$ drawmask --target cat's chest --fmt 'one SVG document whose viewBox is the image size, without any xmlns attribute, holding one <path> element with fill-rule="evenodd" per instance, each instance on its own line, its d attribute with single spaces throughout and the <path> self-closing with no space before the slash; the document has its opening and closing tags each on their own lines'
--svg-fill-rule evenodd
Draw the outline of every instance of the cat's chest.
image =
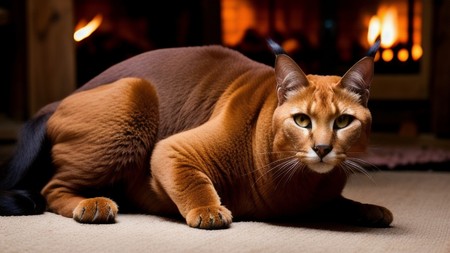
<svg viewBox="0 0 450 253">
<path fill-rule="evenodd" d="M 236 217 L 243 216 L 255 216 L 261 218 L 297 216 L 314 209 L 334 198 L 339 197 L 346 182 L 339 177 L 332 178 L 328 177 L 320 179 L 307 177 L 298 179 L 294 178 L 287 181 L 278 181 L 266 182 L 263 184 L 248 184 L 250 187 L 239 187 L 241 188 L 232 199 L 229 204 L 233 212 Z"/>
</svg>

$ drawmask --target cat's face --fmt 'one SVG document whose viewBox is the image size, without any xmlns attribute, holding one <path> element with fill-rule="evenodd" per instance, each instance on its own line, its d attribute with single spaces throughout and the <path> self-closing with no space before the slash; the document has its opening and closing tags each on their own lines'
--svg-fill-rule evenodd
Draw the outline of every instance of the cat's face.
<svg viewBox="0 0 450 253">
<path fill-rule="evenodd" d="M 280 63 L 277 58 L 276 72 L 278 87 L 278 96 L 279 104 L 274 113 L 273 122 L 274 138 L 273 151 L 279 161 L 283 159 L 288 163 L 306 167 L 318 173 L 326 173 L 340 165 L 346 166 L 345 164 L 349 154 L 357 149 L 361 151 L 366 147 L 371 123 L 371 115 L 367 107 L 368 91 L 373 71 L 372 58 L 365 58 L 353 66 L 342 78 L 337 76 L 324 76 L 310 75 L 306 76 L 290 58 L 286 56 Z M 352 166 L 351 162 L 347 162 L 347 167 Z"/>
</svg>

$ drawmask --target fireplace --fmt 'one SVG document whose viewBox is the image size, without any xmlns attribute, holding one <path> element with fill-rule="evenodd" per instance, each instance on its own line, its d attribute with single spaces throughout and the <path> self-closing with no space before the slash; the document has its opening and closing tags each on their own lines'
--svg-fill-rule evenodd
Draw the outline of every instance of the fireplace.
<svg viewBox="0 0 450 253">
<path fill-rule="evenodd" d="M 111 65 L 135 55 L 146 51 L 161 48 L 210 44 L 220 44 L 220 2 L 216 0 L 212 1 L 197 0 L 153 1 L 125 0 L 78 0 L 73 2 L 74 6 L 75 32 L 80 29 L 93 28 L 85 37 L 76 40 L 75 45 L 77 60 L 77 84 L 81 85 Z"/>
<path fill-rule="evenodd" d="M 376 58 L 376 75 L 372 89 L 372 99 L 417 99 L 422 100 L 428 98 L 428 85 L 430 77 L 431 37 L 431 2 L 419 0 L 339 1 L 328 0 L 314 1 L 306 1 L 244 0 L 222 0 L 222 11 L 223 43 L 229 46 L 238 48 L 251 55 L 257 55 L 257 49 L 263 53 L 263 47 L 252 45 L 257 41 L 262 44 L 265 38 L 270 36 L 282 44 L 286 50 L 304 69 L 306 73 L 333 74 L 340 74 L 363 55 L 378 36 L 381 36 L 381 49 Z"/>
<path fill-rule="evenodd" d="M 274 58 L 265 43 L 265 38 L 270 37 L 281 44 L 289 54 L 296 60 L 306 73 L 342 75 L 348 68 L 364 55 L 375 37 L 381 36 L 383 44 L 375 64 L 375 76 L 371 90 L 371 106 L 374 116 L 375 130 L 398 131 L 405 122 L 412 122 L 421 131 L 430 131 L 430 81 L 432 61 L 433 16 L 438 1 L 410 0 L 383 0 L 369 1 L 347 0 L 343 1 L 327 0 L 312 1 L 302 0 L 184 0 L 169 1 L 107 0 L 33 0 L 6 0 L 0 6 L 0 32 L 5 32 L 13 36 L 1 42 L 1 48 L 8 58 L 3 58 L 1 63 L 5 68 L 1 70 L 8 85 L 1 87 L 2 114 L 8 115 L 19 110 L 19 119 L 29 117 L 44 101 L 29 108 L 29 96 L 35 93 L 28 88 L 33 76 L 19 74 L 24 72 L 29 73 L 30 55 L 35 50 L 22 40 L 40 40 L 29 36 L 34 23 L 29 21 L 31 13 L 49 13 L 42 23 L 65 20 L 70 20 L 59 30 L 51 30 L 50 33 L 70 35 L 70 41 L 58 39 L 55 44 L 65 44 L 67 49 L 73 50 L 74 60 L 68 52 L 65 62 L 73 62 L 74 76 L 68 75 L 76 87 L 81 85 L 111 65 L 145 51 L 166 47 L 220 44 L 237 49 L 251 58 L 272 66 Z M 31 65 L 40 65 L 39 56 Z M 18 61 L 13 70 L 9 62 Z M 35 34 L 46 35 L 46 30 L 39 31 Z M 78 30 L 82 37 L 73 38 Z M 58 51 L 55 59 L 62 53 Z M 47 44 L 46 49 L 52 50 Z"/>
<path fill-rule="evenodd" d="M 430 130 L 430 113 L 429 100 L 431 61 L 432 49 L 431 45 L 432 33 L 432 1 L 412 0 L 394 0 L 360 1 L 356 0 L 336 1 L 332 0 L 306 1 L 286 0 L 282 1 L 268 0 L 222 0 L 222 18 L 223 44 L 242 51 L 250 57 L 272 65 L 273 59 L 263 46 L 266 37 L 271 37 L 278 41 L 292 57 L 296 60 L 306 73 L 343 75 L 347 69 L 365 54 L 377 37 L 381 37 L 381 48 L 375 59 L 375 75 L 371 89 L 371 108 L 374 118 L 374 130 L 391 131 L 409 134 Z"/>
</svg>

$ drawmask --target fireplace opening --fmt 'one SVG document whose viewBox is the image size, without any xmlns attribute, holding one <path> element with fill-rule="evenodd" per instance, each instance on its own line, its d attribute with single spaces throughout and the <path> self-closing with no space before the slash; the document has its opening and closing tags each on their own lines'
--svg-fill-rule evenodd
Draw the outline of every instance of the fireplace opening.
<svg viewBox="0 0 450 253">
<path fill-rule="evenodd" d="M 409 84 L 408 75 L 413 79 L 411 91 L 405 93 L 393 87 L 392 97 L 403 95 L 405 99 L 423 99 L 427 97 L 426 79 L 428 70 L 423 65 L 428 63 L 431 49 L 428 42 L 424 40 L 424 27 L 431 26 L 424 22 L 424 17 L 430 8 L 423 0 L 383 0 L 364 2 L 353 0 L 340 1 L 326 0 L 315 1 L 293 0 L 230 0 L 157 2 L 148 3 L 131 0 L 79 0 L 74 2 L 76 30 L 94 20 L 101 18 L 99 25 L 88 37 L 76 42 L 77 68 L 77 83 L 81 85 L 110 65 L 145 51 L 159 48 L 208 44 L 221 44 L 238 50 L 257 61 L 272 65 L 274 57 L 266 45 L 266 38 L 270 37 L 281 44 L 289 54 L 307 73 L 340 75 L 364 55 L 376 37 L 381 36 L 382 44 L 380 51 L 376 56 L 376 74 L 402 76 Z M 390 93 L 385 91 L 385 81 L 382 77 L 382 92 L 375 88 L 374 97 L 390 99 Z"/>
<path fill-rule="evenodd" d="M 360 1 L 354 0 L 336 1 L 332 0 L 306 1 L 286 0 L 282 1 L 268 0 L 222 0 L 222 24 L 223 44 L 233 47 L 258 60 L 271 65 L 273 60 L 264 46 L 265 38 L 270 37 L 281 44 L 287 52 L 302 68 L 306 74 L 330 74 L 341 75 L 357 61 L 364 56 L 377 37 L 381 37 L 381 47 L 375 58 L 375 76 L 372 84 L 370 105 L 374 118 L 374 130 L 413 133 L 430 130 L 430 115 L 429 99 L 431 72 L 432 5 L 431 1 L 415 0 L 392 0 Z"/>
<path fill-rule="evenodd" d="M 358 60 L 365 55 L 375 37 L 381 36 L 383 44 L 375 63 L 375 76 L 371 89 L 371 109 L 374 115 L 374 130 L 398 131 L 405 121 L 411 122 L 421 131 L 429 131 L 431 127 L 430 112 L 432 60 L 431 56 L 437 48 L 431 44 L 436 20 L 432 17 L 441 5 L 439 1 L 407 0 L 380 0 L 370 1 L 346 0 L 342 1 L 328 0 L 311 1 L 301 0 L 182 0 L 169 1 L 107 0 L 74 0 L 57 1 L 43 0 L 39 5 L 34 4 L 35 12 L 43 12 L 42 23 L 57 22 L 68 16 L 64 8 L 70 9 L 72 23 L 69 31 L 73 36 L 68 47 L 74 50 L 75 82 L 78 87 L 114 64 L 145 51 L 161 48 L 218 44 L 233 48 L 253 59 L 272 66 L 274 61 L 273 54 L 266 45 L 266 38 L 270 37 L 282 45 L 285 50 L 302 68 L 306 74 L 332 74 L 341 75 Z M 2 114 L 10 115 L 12 111 L 21 111 L 16 114 L 19 119 L 30 117 L 39 105 L 27 110 L 35 92 L 29 89 L 29 82 L 33 77 L 16 73 L 27 73 L 30 65 L 42 65 L 40 57 L 30 58 L 30 35 L 34 35 L 29 26 L 38 22 L 30 22 L 27 10 L 35 2 L 24 0 L 6 0 L 0 7 L 0 29 L 11 36 L 1 42 L 5 57 L 1 61 L 8 85 L 1 87 Z M 58 30 L 49 26 L 50 33 L 41 34 L 56 34 Z M 34 43 L 39 44 L 41 39 L 36 36 Z M 18 61 L 12 70 L 10 62 Z M 59 60 L 59 55 L 52 55 L 53 59 Z M 50 52 L 53 47 L 45 46 Z M 48 69 L 55 65 L 48 63 Z M 59 88 L 55 80 L 54 87 Z M 28 92 L 24 97 L 19 95 Z"/>
<path fill-rule="evenodd" d="M 385 0 L 365 2 L 357 1 L 333 1 L 329 0 L 315 1 L 235 0 L 222 0 L 222 25 L 223 43 L 228 46 L 235 47 L 251 55 L 263 54 L 262 45 L 256 46 L 256 41 L 263 45 L 265 38 L 272 37 L 279 42 L 292 57 L 311 73 L 330 73 L 341 74 L 339 71 L 346 68 L 364 54 L 377 37 L 381 36 L 381 50 L 376 56 L 377 67 L 375 72 L 400 74 L 409 73 L 419 73 L 423 52 L 422 36 L 423 18 L 423 4 L 421 0 Z"/>
</svg>

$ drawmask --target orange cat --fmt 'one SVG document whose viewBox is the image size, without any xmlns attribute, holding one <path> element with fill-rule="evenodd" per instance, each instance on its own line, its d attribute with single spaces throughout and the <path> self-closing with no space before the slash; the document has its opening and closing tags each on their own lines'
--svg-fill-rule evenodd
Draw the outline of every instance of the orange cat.
<svg viewBox="0 0 450 253">
<path fill-rule="evenodd" d="M 367 106 L 373 71 L 373 57 L 365 57 L 355 64 L 343 77 L 333 76 L 305 75 L 295 62 L 285 54 L 278 53 L 274 68 L 255 62 L 232 50 L 219 46 L 206 46 L 157 50 L 139 55 L 112 67 L 99 75 L 67 98 L 43 108 L 24 128 L 17 153 L 2 172 L 0 199 L 0 215 L 13 215 L 40 213 L 44 210 L 38 194 L 32 193 L 39 190 L 46 201 L 48 210 L 84 223 L 103 223 L 114 222 L 119 205 L 126 210 L 165 215 L 181 215 L 189 226 L 209 229 L 229 227 L 233 218 L 241 220 L 263 220 L 304 217 L 317 211 L 325 217 L 363 226 L 389 226 L 393 218 L 391 212 L 384 207 L 356 202 L 342 197 L 341 192 L 351 171 L 363 169 L 347 154 L 366 148 L 372 118 Z M 27 176 L 41 174 L 42 178 Z"/>
</svg>

